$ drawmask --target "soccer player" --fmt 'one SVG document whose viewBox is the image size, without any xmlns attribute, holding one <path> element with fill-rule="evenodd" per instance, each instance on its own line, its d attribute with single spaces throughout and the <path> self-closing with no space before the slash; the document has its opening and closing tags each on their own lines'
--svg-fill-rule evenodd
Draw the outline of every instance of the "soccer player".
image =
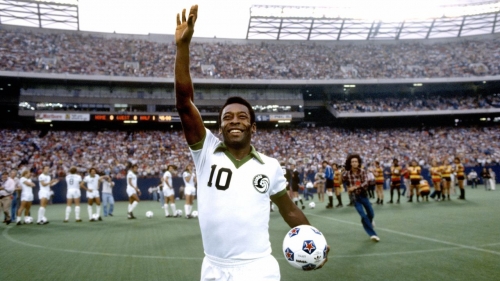
<svg viewBox="0 0 500 281">
<path fill-rule="evenodd" d="M 74 201 L 75 207 L 75 216 L 76 222 L 81 222 L 80 215 L 80 202 L 81 196 L 80 185 L 82 181 L 82 177 L 77 173 L 77 168 L 73 166 L 69 170 L 69 175 L 66 176 L 67 192 L 66 199 L 67 197 L 67 205 L 65 213 L 65 217 L 64 221 L 65 223 L 69 221 L 69 217 L 71 212 L 71 206 Z"/>
<path fill-rule="evenodd" d="M 138 204 L 140 200 L 139 199 L 140 194 L 141 196 L 141 192 L 137 185 L 137 175 L 138 165 L 134 164 L 129 168 L 126 179 L 127 181 L 127 187 L 126 191 L 129 198 L 128 212 L 127 215 L 128 219 L 135 219 L 137 218 L 133 215 L 133 211 Z"/>
<path fill-rule="evenodd" d="M 376 193 L 377 199 L 376 203 L 382 205 L 383 205 L 384 194 L 383 190 L 384 178 L 383 168 L 380 166 L 380 162 L 379 161 L 375 161 L 375 173 Z"/>
<path fill-rule="evenodd" d="M 251 144 L 251 137 L 256 131 L 255 114 L 250 104 L 244 99 L 237 97 L 229 98 L 219 112 L 219 131 L 223 141 L 219 140 L 211 131 L 205 128 L 200 114 L 194 103 L 194 91 L 190 73 L 190 55 L 189 46 L 194 30 L 198 9 L 198 5 L 192 6 L 187 19 L 183 9 L 182 16 L 177 14 L 175 76 L 176 107 L 181 120 L 186 140 L 189 146 L 195 163 L 198 180 L 198 201 L 199 219 L 205 256 L 201 272 L 201 280 L 276 280 L 280 280 L 279 264 L 271 254 L 269 235 L 270 199 L 276 204 L 284 220 L 292 227 L 309 223 L 302 212 L 286 194 L 286 180 L 279 162 L 256 151 Z"/>
<path fill-rule="evenodd" d="M 334 173 L 333 169 L 325 159 L 322 163 L 322 167 L 324 168 L 325 178 L 325 187 L 329 202 L 326 207 L 328 209 L 333 208 L 333 198 L 334 178 Z"/>
<path fill-rule="evenodd" d="M 409 187 L 410 187 L 409 195 L 410 197 L 408 201 L 409 202 L 413 202 L 413 194 L 417 195 L 416 196 L 416 201 L 419 202 L 419 188 L 421 177 L 421 168 L 418 164 L 416 160 L 411 160 L 411 164 L 408 168 L 409 177 L 410 183 Z"/>
<path fill-rule="evenodd" d="M 459 157 L 455 157 L 454 161 L 455 165 L 455 170 L 459 188 L 460 188 L 460 195 L 458 198 L 458 199 L 465 200 L 465 191 L 464 187 L 465 173 L 465 169 L 463 165 L 461 162 Z"/>
<path fill-rule="evenodd" d="M 193 201 L 196 194 L 196 186 L 195 188 L 196 180 L 196 175 L 194 171 L 193 170 L 193 166 L 192 164 L 188 164 L 182 176 L 184 183 L 185 187 L 184 192 L 186 199 L 184 209 L 185 207 L 185 215 L 187 219 L 192 218 L 191 214 L 193 206 Z"/>
<path fill-rule="evenodd" d="M 300 178 L 299 173 L 297 169 L 295 164 L 293 164 L 291 165 L 292 173 L 292 180 L 291 187 L 293 194 L 293 201 L 297 206 L 300 201 L 303 210 L 304 209 L 305 209 L 302 198 L 300 198 L 299 192 Z"/>
<path fill-rule="evenodd" d="M 335 194 L 338 201 L 338 205 L 334 206 L 338 208 L 343 207 L 341 195 L 342 189 L 342 174 L 341 170 L 335 162 L 332 166 L 334 176 L 333 179 L 333 185 Z"/>
<path fill-rule="evenodd" d="M 177 173 L 177 166 L 173 165 L 168 165 L 166 170 L 163 175 L 163 191 L 165 199 L 164 209 L 166 218 L 175 217 L 180 217 L 177 213 L 175 202 L 175 194 L 174 192 L 172 179 L 173 175 Z M 172 211 L 172 216 L 169 212 L 169 204 Z"/>
<path fill-rule="evenodd" d="M 97 173 L 96 168 L 89 168 L 89 174 L 85 176 L 83 180 L 80 184 L 82 189 L 86 189 L 86 196 L 88 200 L 88 207 L 89 221 L 94 223 L 95 219 L 92 216 L 92 207 L 95 201 L 96 205 L 96 213 L 98 216 L 98 221 L 102 221 L 101 214 L 100 216 L 101 203 L 99 191 L 99 185 L 103 180 L 107 178 L 107 176 L 100 177 Z"/>
<path fill-rule="evenodd" d="M 50 170 L 50 166 L 44 166 L 42 172 L 38 177 L 40 189 L 38 194 L 40 202 L 40 206 L 38 214 L 37 224 L 48 224 L 49 222 L 45 217 L 46 206 L 47 206 L 51 196 L 51 186 L 52 186 L 58 183 L 58 179 L 51 179 L 51 176 L 49 174 Z"/>
<path fill-rule="evenodd" d="M 17 225 L 21 225 L 21 217 L 23 210 L 24 212 L 24 217 L 29 216 L 31 206 L 34 198 L 33 193 L 33 189 L 36 185 L 33 183 L 29 177 L 30 175 L 30 171 L 28 170 L 24 170 L 21 175 L 20 183 L 21 189 L 21 203 L 20 207 L 17 212 L 16 223 Z"/>
<path fill-rule="evenodd" d="M 401 166 L 400 168 L 398 159 L 393 159 L 393 164 L 391 167 L 391 180 L 390 193 L 391 199 L 388 203 L 392 204 L 393 202 L 393 193 L 396 188 L 397 192 L 398 198 L 397 201 L 398 205 L 400 202 L 400 198 L 401 192 L 400 194 L 401 176 Z"/>
</svg>

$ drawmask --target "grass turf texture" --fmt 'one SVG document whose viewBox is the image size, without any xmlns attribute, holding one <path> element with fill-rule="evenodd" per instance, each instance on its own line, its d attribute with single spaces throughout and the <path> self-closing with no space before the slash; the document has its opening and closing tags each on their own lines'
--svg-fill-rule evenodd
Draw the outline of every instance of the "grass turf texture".
<svg viewBox="0 0 500 281">
<path fill-rule="evenodd" d="M 326 203 L 318 203 L 315 196 L 316 208 L 304 211 L 311 223 L 324 234 L 331 248 L 328 262 L 323 269 L 310 272 L 299 271 L 288 265 L 282 254 L 282 241 L 289 228 L 284 222 L 278 212 L 271 213 L 270 231 L 273 254 L 278 260 L 283 280 L 360 280 L 498 280 L 498 261 L 500 257 L 500 229 L 497 224 L 500 208 L 500 192 L 467 188 L 467 201 L 456 200 L 456 195 L 452 195 L 452 201 L 409 203 L 402 197 L 402 203 L 382 206 L 374 204 L 376 229 L 382 242 L 376 243 L 369 240 L 361 225 L 359 216 L 353 207 L 347 207 L 330 210 L 325 208 Z M 138 220 L 126 220 L 126 202 L 118 202 L 115 206 L 114 217 L 103 218 L 102 222 L 88 222 L 86 204 L 81 204 L 83 223 L 75 223 L 73 212 L 69 223 L 63 223 L 65 205 L 51 205 L 46 209 L 50 225 L 1 225 L 2 240 L 0 244 L 1 280 L 199 280 L 203 251 L 199 227 L 197 219 L 166 218 L 158 202 L 142 201 L 134 212 Z M 144 213 L 149 210 L 154 211 L 154 217 L 148 220 Z M 36 218 L 39 205 L 32 206 L 32 216 Z M 177 207 L 183 209 L 184 201 L 177 201 Z M 344 202 L 348 198 L 344 192 Z M 386 202 L 389 195 L 386 190 Z"/>
</svg>

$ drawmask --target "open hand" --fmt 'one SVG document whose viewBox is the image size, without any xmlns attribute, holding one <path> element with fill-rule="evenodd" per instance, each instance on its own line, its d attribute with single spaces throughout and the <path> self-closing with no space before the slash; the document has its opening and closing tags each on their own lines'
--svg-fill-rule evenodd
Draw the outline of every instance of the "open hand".
<svg viewBox="0 0 500 281">
<path fill-rule="evenodd" d="M 186 9 L 183 9 L 182 14 L 182 22 L 181 19 L 181 15 L 177 13 L 177 25 L 175 35 L 175 40 L 176 44 L 189 44 L 193 35 L 194 31 L 194 26 L 197 19 L 198 5 L 193 5 L 191 8 L 187 20 L 186 17 Z"/>
</svg>

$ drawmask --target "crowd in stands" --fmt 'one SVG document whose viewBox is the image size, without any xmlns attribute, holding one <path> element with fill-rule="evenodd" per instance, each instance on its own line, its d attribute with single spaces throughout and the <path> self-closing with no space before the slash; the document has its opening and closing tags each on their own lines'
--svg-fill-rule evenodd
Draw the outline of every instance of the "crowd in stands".
<svg viewBox="0 0 500 281">
<path fill-rule="evenodd" d="M 493 94 L 486 96 L 437 96 L 430 98 L 417 97 L 409 98 L 405 97 L 383 98 L 373 98 L 353 99 L 346 101 L 337 101 L 330 104 L 335 111 L 342 112 L 356 113 L 361 112 L 394 112 L 417 111 L 456 110 L 483 109 L 496 108 L 500 108 L 500 94 Z"/>
<path fill-rule="evenodd" d="M 332 163 L 343 163 L 349 153 L 359 153 L 366 163 L 379 161 L 386 166 L 391 164 L 393 158 L 398 158 L 403 165 L 415 158 L 424 167 L 434 158 L 443 161 L 452 161 L 455 156 L 459 156 L 465 166 L 487 166 L 500 164 L 500 127 L 436 128 L 419 130 L 411 128 L 391 129 L 350 129 L 323 127 L 280 130 L 276 129 L 257 130 L 253 138 L 253 144 L 258 151 L 288 163 L 297 163 L 298 167 L 304 170 L 316 170 L 324 159 Z M 15 130 L 1 129 L 0 134 L 1 158 L 0 171 L 8 171 L 14 168 L 21 170 L 30 169 L 34 176 L 40 173 L 43 165 L 50 165 L 52 176 L 57 177 L 65 175 L 71 166 L 77 166 L 80 173 L 85 173 L 90 167 L 94 167 L 101 173 L 110 175 L 116 178 L 125 178 L 127 163 L 138 163 L 140 177 L 158 177 L 169 164 L 177 165 L 181 172 L 192 159 L 182 131 L 142 131 L 138 132 L 104 131 L 97 132 L 83 131 L 50 131 L 44 135 L 37 131 Z"/>
<path fill-rule="evenodd" d="M 342 44 L 335 42 L 279 42 L 249 41 L 243 44 L 215 39 L 211 42 L 192 42 L 191 54 L 192 66 L 193 78 L 235 79 L 284 79 L 307 80 L 342 79 L 466 77 L 500 74 L 500 39 L 483 38 L 478 40 L 468 39 L 440 42 L 418 41 L 406 41 L 386 43 L 379 42 Z M 20 28 L 16 31 L 0 27 L 0 70 L 51 73 L 64 73 L 86 75 L 134 76 L 141 77 L 173 77 L 173 70 L 175 50 L 174 42 L 165 43 L 133 38 L 108 38 L 89 33 L 67 31 L 50 33 Z"/>
</svg>

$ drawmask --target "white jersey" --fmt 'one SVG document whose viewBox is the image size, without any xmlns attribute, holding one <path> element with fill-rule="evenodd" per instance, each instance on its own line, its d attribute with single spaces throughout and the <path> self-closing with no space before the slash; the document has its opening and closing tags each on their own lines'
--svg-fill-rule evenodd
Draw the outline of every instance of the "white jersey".
<svg viewBox="0 0 500 281">
<path fill-rule="evenodd" d="M 43 174 L 40 174 L 38 178 L 40 189 L 40 191 L 49 192 L 50 192 L 50 185 L 51 177 L 50 175 L 46 175 L 42 173 Z M 44 182 L 48 185 L 44 186 L 42 185 L 42 182 Z"/>
<path fill-rule="evenodd" d="M 22 189 L 21 192 L 21 196 L 26 196 L 30 195 L 33 196 L 33 188 L 30 186 L 26 185 L 26 182 L 28 182 L 32 183 L 31 179 L 23 177 L 22 177 L 19 182 Z"/>
<path fill-rule="evenodd" d="M 137 177 L 135 173 L 130 170 L 129 170 L 127 174 L 127 188 L 134 189 L 134 191 L 137 186 Z M 130 181 L 132 182 L 133 186 L 130 185 Z"/>
<path fill-rule="evenodd" d="M 80 175 L 76 174 L 70 174 L 68 175 L 67 175 L 65 179 L 66 179 L 67 187 L 68 190 L 73 189 L 80 189 L 80 182 L 82 181 L 82 177 Z"/>
<path fill-rule="evenodd" d="M 194 172 L 192 173 L 187 172 L 189 171 L 184 171 L 182 176 L 184 183 L 185 187 L 195 187 L 195 185 L 194 180 L 196 176 Z M 190 180 L 188 181 L 185 179 L 190 176 L 191 176 Z"/>
<path fill-rule="evenodd" d="M 172 174 L 168 171 L 166 171 L 163 175 L 164 182 L 163 183 L 163 189 L 173 189 L 172 180 Z M 167 184 L 168 181 L 168 186 Z M 166 177 L 166 181 L 165 179 Z"/>
<path fill-rule="evenodd" d="M 206 136 L 203 142 L 190 147 L 198 174 L 198 202 L 199 220 L 205 253 L 207 255 L 221 259 L 254 259 L 271 255 L 271 248 L 269 238 L 269 221 L 270 211 L 269 204 L 271 196 L 282 196 L 286 194 L 286 180 L 278 161 L 259 153 L 252 147 L 252 154 L 239 161 L 235 160 L 233 156 L 228 153 L 220 140 L 215 137 L 210 131 L 206 129 Z"/>
<path fill-rule="evenodd" d="M 86 177 L 82 180 L 86 183 L 88 189 L 92 190 L 93 191 L 98 190 L 98 187 L 100 176 L 96 174 L 96 175 L 94 175 L 94 177 L 89 176 L 91 175 L 84 176 Z"/>
</svg>

